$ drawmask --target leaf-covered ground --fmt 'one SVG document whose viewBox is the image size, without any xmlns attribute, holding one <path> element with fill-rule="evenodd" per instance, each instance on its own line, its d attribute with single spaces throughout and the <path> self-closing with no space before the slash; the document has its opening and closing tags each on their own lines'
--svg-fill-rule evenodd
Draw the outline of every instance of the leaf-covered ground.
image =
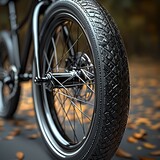
<svg viewBox="0 0 160 160">
<path fill-rule="evenodd" d="M 157 62 L 146 60 L 141 61 L 134 61 L 130 63 L 131 85 L 131 98 L 130 113 L 126 131 L 123 140 L 117 153 L 113 160 L 124 160 L 125 158 L 137 160 L 160 160 L 160 64 Z"/>
<path fill-rule="evenodd" d="M 140 160 L 160 160 L 160 64 L 154 62 L 144 60 L 144 61 L 130 61 L 131 85 L 131 106 L 129 118 L 126 130 L 121 144 L 113 160 L 123 160 L 127 159 Z M 17 159 L 36 160 L 50 160 L 51 158 L 44 145 L 39 133 L 37 125 L 35 119 L 35 114 L 33 108 L 33 103 L 31 91 L 31 82 L 27 83 L 23 83 L 22 86 L 23 89 L 19 106 L 15 119 L 11 120 L 5 120 L 0 119 L 0 160 L 13 160 Z"/>
</svg>

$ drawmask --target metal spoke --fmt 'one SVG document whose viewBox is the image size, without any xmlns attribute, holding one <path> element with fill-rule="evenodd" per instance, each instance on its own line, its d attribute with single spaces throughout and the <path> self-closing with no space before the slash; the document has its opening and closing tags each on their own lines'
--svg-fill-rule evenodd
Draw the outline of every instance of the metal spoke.
<svg viewBox="0 0 160 160">
<path fill-rule="evenodd" d="M 87 74 L 84 73 L 86 72 L 92 76 L 93 76 L 95 75 L 91 73 L 84 69 L 81 69 L 81 70 L 86 76 L 86 78 L 87 76 L 89 80 L 90 79 L 87 75 Z"/>
<path fill-rule="evenodd" d="M 67 38 L 64 45 L 63 50 L 62 54 L 63 53 L 64 55 L 65 51 L 65 50 L 67 46 L 67 45 L 69 42 L 70 38 L 70 34 L 69 34 L 73 25 L 73 22 L 72 22 L 69 27 L 69 28 L 68 30 L 66 25 L 65 27 L 64 25 L 64 29 L 67 29 L 65 31 L 67 31 Z"/>
<path fill-rule="evenodd" d="M 81 116 L 83 127 L 82 126 L 83 130 L 83 132 L 85 136 L 85 131 L 83 118 L 83 114 L 81 112 Z M 80 102 L 80 107 L 82 111 L 82 106 Z"/>
<path fill-rule="evenodd" d="M 64 44 L 63 45 L 63 49 L 62 53 L 64 53 L 61 55 L 64 55 L 65 51 L 66 48 L 68 43 L 69 43 L 70 37 L 68 33 L 68 36 Z M 64 30 L 66 31 L 69 31 L 66 33 L 70 32 L 73 24 L 72 22 L 71 25 L 70 25 L 68 30 Z M 57 61 L 56 66 L 52 67 L 55 68 L 57 67 L 57 64 L 58 66 L 64 57 L 62 57 L 62 58 L 59 62 L 59 64 Z M 66 28 L 64 27 L 68 28 L 65 26 L 63 26 L 64 29 Z M 61 32 L 62 32 L 62 26 L 61 28 Z M 63 40 L 61 40 L 62 42 L 63 44 Z M 59 37 L 60 37 L 60 36 L 59 35 Z"/>
<path fill-rule="evenodd" d="M 75 109 L 75 107 L 73 107 L 74 111 L 75 111 L 74 114 L 76 115 L 79 122 L 83 130 L 83 128 L 84 124 L 82 123 L 81 122 L 79 117 Z M 65 113 L 67 116 L 70 110 L 72 104 L 73 106 L 72 101 L 70 101 L 70 105 L 66 113 L 66 111 L 65 112 Z M 65 116 L 64 119 L 62 122 L 62 125 L 65 121 Z M 64 108 L 63 108 L 62 106 L 63 110 L 65 110 Z M 83 113 L 82 111 L 81 114 Z M 68 115 L 67 118 L 68 120 Z M 75 119 L 74 122 L 75 124 Z M 72 125 L 72 127 L 73 127 L 73 126 Z M 84 133 L 84 135 L 85 135 L 85 134 Z"/>
<path fill-rule="evenodd" d="M 58 64 L 57 64 L 53 67 L 56 68 L 56 66 L 60 64 L 63 59 L 71 50 L 71 48 L 72 50 L 75 45 L 79 40 L 83 34 L 83 31 L 78 38 L 73 44 L 70 48 L 70 49 L 67 50 L 67 51 L 62 57 L 59 61 Z"/>
<path fill-rule="evenodd" d="M 62 95 L 70 99 L 76 100 L 76 101 L 84 103 L 91 106 L 94 106 L 94 104 L 87 102 L 82 100 L 68 95 L 60 92 L 57 92 L 57 93 Z"/>
<path fill-rule="evenodd" d="M 63 110 L 65 115 L 66 115 L 67 118 L 69 123 L 70 123 L 70 125 L 74 133 L 74 137 L 75 135 L 77 142 L 78 140 L 78 139 L 75 133 L 76 133 L 74 128 L 73 127 L 71 122 L 63 106 L 62 108 Z M 56 94 L 57 100 L 58 98 Z"/>
<path fill-rule="evenodd" d="M 61 106 L 57 113 L 58 115 L 60 112 L 62 107 Z M 67 96 L 63 103 L 63 105 L 64 105 L 67 99 Z M 58 92 L 57 90 L 56 94 Z M 58 88 L 58 90 L 59 90 L 59 89 Z"/>
<path fill-rule="evenodd" d="M 77 38 L 78 40 L 79 32 L 79 27 L 77 27 Z M 77 41 L 77 51 L 78 53 L 79 44 Z"/>
<path fill-rule="evenodd" d="M 49 62 L 45 49 L 44 51 L 44 55 L 48 65 L 49 67 Z"/>
<path fill-rule="evenodd" d="M 69 78 L 62 82 L 62 84 L 64 84 L 68 81 L 74 78 L 75 76 L 74 75 L 70 77 Z"/>
<path fill-rule="evenodd" d="M 91 121 L 90 117 L 89 117 L 81 111 L 79 107 L 71 100 L 70 100 L 73 105 L 81 112 Z M 59 83 L 67 92 L 69 94 L 71 93 L 69 93 L 67 88 L 64 88 L 66 87 L 53 76 L 53 79 Z"/>
<path fill-rule="evenodd" d="M 50 60 L 49 65 L 47 71 L 48 72 L 50 70 L 51 66 L 54 56 L 55 56 L 55 62 L 57 65 L 57 49 L 56 49 L 54 37 L 52 37 L 52 38 L 53 52 L 51 57 Z M 56 44 L 58 42 L 59 38 L 60 35 L 58 33 L 58 36 L 56 40 Z M 56 67 L 56 71 L 58 72 L 58 64 Z"/>
<path fill-rule="evenodd" d="M 73 108 L 75 112 L 74 113 L 77 116 L 77 118 L 83 130 L 83 126 L 84 125 L 83 122 L 81 123 L 80 118 L 79 118 L 77 111 L 75 109 L 74 105 Z M 71 107 L 71 105 L 67 111 L 66 113 L 68 114 Z M 81 111 L 81 115 L 83 112 Z M 71 104 L 73 104 L 71 103 L 72 101 L 70 101 Z M 82 110 L 82 109 L 81 109 Z M 84 134 L 85 135 L 85 134 Z"/>
<path fill-rule="evenodd" d="M 82 114 L 86 115 L 84 116 L 86 117 L 91 121 L 88 115 L 87 115 L 78 109 L 81 113 Z M 81 124 L 78 114 L 76 113 L 78 119 L 80 123 Z M 70 100 L 71 104 L 73 101 Z M 68 112 L 70 108 L 69 108 L 67 112 L 68 114 Z M 58 93 L 57 91 L 55 94 Z M 60 91 L 60 93 L 61 93 L 61 92 Z M 64 94 L 64 93 L 63 92 L 63 94 Z M 65 93 L 65 95 L 66 95 L 66 94 Z M 68 98 L 68 97 L 67 96 L 67 98 Z"/>
<path fill-rule="evenodd" d="M 81 112 L 81 117 L 83 126 L 82 127 L 84 135 L 85 135 L 85 131 L 83 118 L 83 114 Z M 78 95 L 80 94 L 80 89 L 81 91 L 80 87 L 76 93 L 76 98 L 77 96 Z M 80 107 L 82 111 L 82 105 L 80 101 Z"/>
<path fill-rule="evenodd" d="M 60 95 L 58 96 L 56 95 L 57 98 L 60 103 L 60 104 L 63 110 L 64 109 L 65 110 L 64 106 L 63 108 L 65 102 L 62 103 L 62 100 Z M 64 125 L 64 131 L 65 129 L 65 122 L 64 124 L 63 122 L 64 122 L 66 117 L 67 117 L 68 120 L 68 117 L 66 113 L 65 115 L 66 111 L 65 113 L 63 111 L 64 117 L 63 115 L 63 120 L 62 124 L 63 125 Z M 59 98 L 58 99 L 58 97 L 59 97 Z"/>
<path fill-rule="evenodd" d="M 89 87 L 91 86 L 87 85 L 85 81 L 75 72 L 76 76 L 85 84 L 86 84 L 87 87 L 94 93 L 96 93 Z"/>
</svg>

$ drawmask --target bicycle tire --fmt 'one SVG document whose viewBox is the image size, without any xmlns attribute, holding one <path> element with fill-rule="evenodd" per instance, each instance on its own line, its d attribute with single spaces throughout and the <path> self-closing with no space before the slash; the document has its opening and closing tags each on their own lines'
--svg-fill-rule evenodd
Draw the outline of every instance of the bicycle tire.
<svg viewBox="0 0 160 160">
<path fill-rule="evenodd" d="M 9 32 L 4 31 L 0 33 L 0 63 L 1 77 L 6 74 L 11 74 L 15 77 L 15 81 L 10 83 L 6 83 L 1 80 L 0 83 L 0 117 L 5 118 L 12 118 L 17 108 L 20 96 L 20 92 L 21 88 L 19 85 L 18 80 L 16 66 L 14 62 L 13 48 L 11 38 Z"/>
<path fill-rule="evenodd" d="M 45 85 L 37 85 L 33 82 L 33 92 L 35 109 L 39 126 L 43 137 L 54 158 L 61 160 L 65 159 L 70 160 L 81 159 L 90 160 L 104 159 L 108 160 L 112 158 L 119 145 L 123 135 L 127 121 L 129 108 L 129 95 L 130 90 L 129 81 L 129 75 L 128 64 L 125 50 L 118 30 L 111 17 L 96 1 L 90 0 L 75 0 L 71 1 L 67 0 L 61 0 L 50 6 L 46 13 L 40 34 L 40 46 L 41 67 L 40 65 L 42 76 L 48 62 L 45 62 L 44 48 L 48 48 L 49 51 L 49 45 L 57 27 L 65 25 L 65 21 L 74 21 L 80 26 L 86 37 L 91 48 L 92 58 L 91 56 L 90 61 L 93 57 L 95 80 L 95 86 L 94 109 L 91 122 L 87 134 L 83 137 L 81 141 L 76 144 L 73 139 L 70 144 L 71 139 L 62 125 L 57 111 L 53 110 L 52 118 L 54 126 L 54 132 L 49 118 L 47 118 L 48 114 L 52 114 L 50 110 L 50 103 L 56 100 L 47 90 Z M 34 65 L 33 70 L 33 77 L 36 77 L 36 69 Z M 79 52 L 75 51 L 76 53 L 81 55 Z M 90 101 L 90 98 L 85 101 Z M 75 57 L 78 59 L 79 55 Z M 88 65 L 89 62 L 86 60 Z M 49 52 L 47 53 L 48 57 Z"/>
</svg>

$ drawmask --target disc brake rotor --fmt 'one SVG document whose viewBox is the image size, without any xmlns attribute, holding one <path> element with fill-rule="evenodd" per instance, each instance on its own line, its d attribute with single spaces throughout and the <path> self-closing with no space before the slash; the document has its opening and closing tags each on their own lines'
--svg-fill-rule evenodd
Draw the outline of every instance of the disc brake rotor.
<svg viewBox="0 0 160 160">
<path fill-rule="evenodd" d="M 76 93 L 78 91 L 77 97 L 85 99 L 86 101 L 90 101 L 91 98 L 93 94 L 92 90 L 94 90 L 94 67 L 90 59 L 86 53 L 79 52 L 75 55 L 77 56 L 73 59 L 73 56 L 72 59 L 67 60 L 67 62 L 71 63 L 66 65 L 70 66 L 69 70 L 73 69 L 78 71 L 81 72 L 81 76 L 79 80 L 79 83 L 85 85 L 77 85 L 77 87 L 72 90 Z M 86 83 L 87 85 L 89 87 L 86 87 Z M 73 61 L 74 59 L 74 63 Z"/>
</svg>

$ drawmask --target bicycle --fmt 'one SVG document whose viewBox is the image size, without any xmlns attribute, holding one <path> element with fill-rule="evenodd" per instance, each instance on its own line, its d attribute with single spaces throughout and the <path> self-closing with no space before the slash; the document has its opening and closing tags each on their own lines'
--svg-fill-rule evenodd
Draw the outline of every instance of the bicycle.
<svg viewBox="0 0 160 160">
<path fill-rule="evenodd" d="M 20 83 L 32 79 L 34 104 L 38 124 L 43 138 L 53 157 L 60 160 L 105 159 L 111 159 L 118 147 L 122 138 L 127 122 L 129 107 L 129 78 L 128 63 L 125 50 L 119 32 L 110 15 L 96 0 L 34 0 L 27 15 L 22 22 L 18 26 L 16 19 L 15 0 L 0 0 L 0 5 L 8 5 L 11 28 L 10 31 L 0 31 L 0 117 L 5 118 L 11 118 L 14 114 L 17 108 L 21 90 Z M 29 25 L 26 37 L 25 46 L 22 53 L 19 49 L 19 36 L 18 32 L 24 24 L 29 21 Z M 26 71 L 26 66 L 33 38 L 34 46 L 32 73 Z"/>
</svg>

